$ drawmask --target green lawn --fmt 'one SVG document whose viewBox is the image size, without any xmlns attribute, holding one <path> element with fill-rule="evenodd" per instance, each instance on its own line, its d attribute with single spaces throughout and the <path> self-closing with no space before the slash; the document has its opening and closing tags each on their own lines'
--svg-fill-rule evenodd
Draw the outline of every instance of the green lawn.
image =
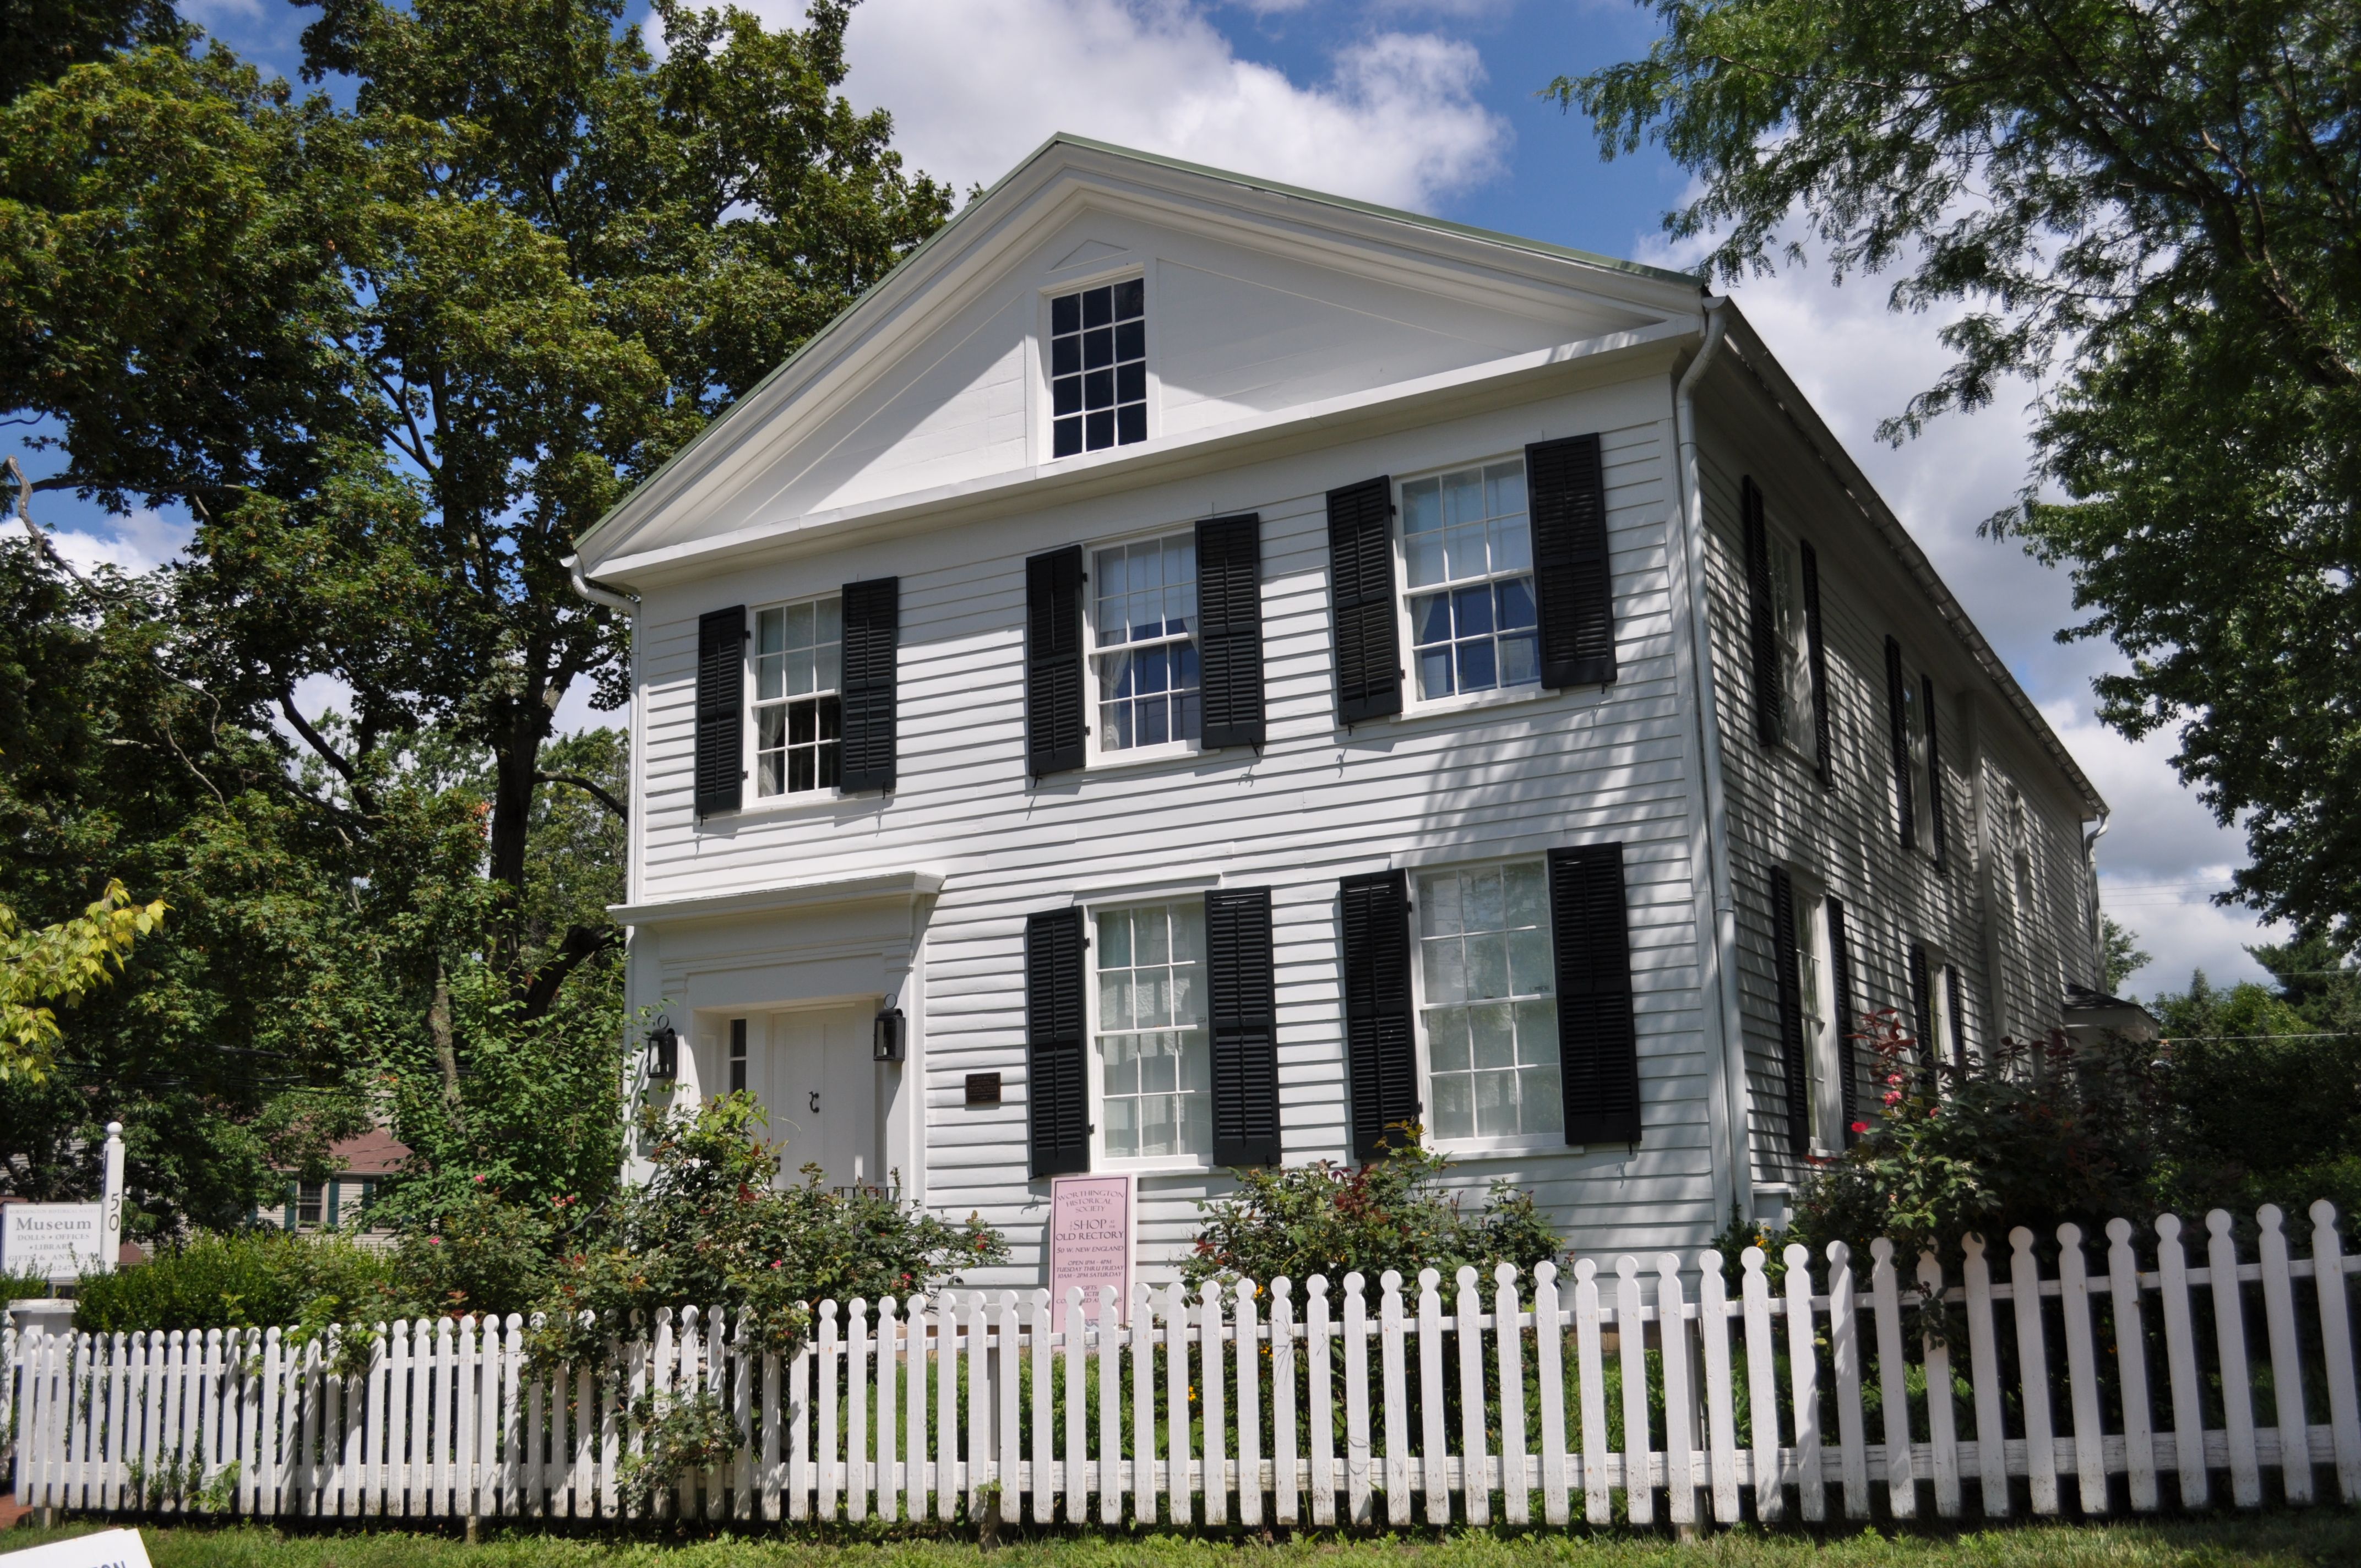
<svg viewBox="0 0 2361 1568">
<path fill-rule="evenodd" d="M 1273 1546 L 1151 1534 L 1014 1539 L 988 1554 L 970 1541 L 770 1537 L 664 1540 L 490 1534 L 475 1548 L 449 1537 L 396 1530 L 284 1533 L 255 1527 L 147 1529 L 144 1532 L 156 1568 L 1516 1568 L 1561 1563 L 1573 1568 L 1751 1568 L 1760 1564 L 1894 1564 L 1915 1568 L 2270 1568 L 2361 1563 L 2361 1514 L 2323 1508 L 2312 1513 L 2137 1524 L 2020 1526 L 1966 1534 L 1847 1535 L 1723 1533 L 1686 1545 L 1660 1537 L 1560 1535 L 1516 1539 L 1487 1535 L 1366 1539 L 1300 1538 Z M 46 1533 L 22 1529 L 0 1539 L 6 1550 L 33 1545 L 93 1527 L 80 1525 Z"/>
</svg>

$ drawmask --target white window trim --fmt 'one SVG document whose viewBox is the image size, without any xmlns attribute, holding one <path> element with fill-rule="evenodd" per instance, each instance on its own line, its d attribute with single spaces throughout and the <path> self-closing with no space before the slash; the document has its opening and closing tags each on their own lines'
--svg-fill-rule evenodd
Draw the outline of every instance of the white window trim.
<svg viewBox="0 0 2361 1568">
<path fill-rule="evenodd" d="M 1162 894 L 1127 893 L 1076 901 L 1082 913 L 1085 958 L 1085 1080 L 1090 1128 L 1092 1171 L 1141 1175 L 1211 1173 L 1216 1169 L 1210 1146 L 1202 1156 L 1110 1157 L 1106 1152 L 1104 1099 L 1098 1047 L 1100 1033 L 1099 986 L 1096 921 L 1100 913 L 1198 902 L 1202 914 L 1204 887 Z M 1205 1031 L 1207 1050 L 1210 1054 L 1210 1007 Z M 1201 958 L 1201 970 L 1209 970 L 1209 958 Z M 1210 1124 L 1211 1099 L 1209 1061 L 1208 1116 Z"/>
<path fill-rule="evenodd" d="M 1407 553 L 1405 487 L 1422 480 L 1507 461 L 1526 462 L 1522 448 L 1435 465 L 1393 478 L 1389 502 L 1392 511 L 1389 528 L 1402 703 L 1393 718 L 1398 721 L 1532 701 L 1564 695 L 1538 678 L 1530 684 L 1428 699 L 1419 696 L 1414 626 L 1409 606 L 1414 594 L 1435 591 L 1433 587 L 1418 588 L 1410 585 Z M 1531 536 L 1531 479 L 1529 468 L 1526 476 L 1529 541 Z M 1536 578 L 1536 620 L 1538 617 L 1537 568 L 1529 567 L 1524 575 Z M 1537 677 L 1540 637 L 1536 626 Z M 1517 575 L 1506 572 L 1486 581 Z"/>
<path fill-rule="evenodd" d="M 1100 657 L 1134 646 L 1126 643 L 1103 649 L 1096 643 L 1098 598 L 1093 574 L 1099 551 L 1193 533 L 1193 525 L 1185 522 L 1091 542 L 1083 545 L 1082 625 L 1085 695 L 1085 771 L 1104 772 L 1202 756 L 1202 597 L 1187 641 L 1198 650 L 1200 668 L 1200 738 L 1114 750 L 1103 747 L 1100 718 L 1102 701 L 1098 663 Z"/>
<path fill-rule="evenodd" d="M 1412 1028 L 1422 1108 L 1420 1118 L 1430 1148 L 1451 1157 L 1475 1158 L 1501 1156 L 1581 1153 L 1583 1146 L 1566 1143 L 1564 1133 L 1445 1138 L 1434 1132 L 1432 1055 L 1425 1023 L 1427 1006 L 1417 913 L 1420 876 L 1448 871 L 1469 871 L 1539 861 L 1544 868 L 1544 896 L 1546 900 L 1546 857 L 1537 853 L 1520 853 L 1437 861 L 1409 868 L 1408 909 Z M 1554 909 L 1549 909 L 1551 939 L 1554 941 Z M 1560 1000 L 1553 988 L 1552 1001 Z"/>
<path fill-rule="evenodd" d="M 1783 562 L 1792 566 L 1793 609 L 1795 620 L 1792 651 L 1798 663 L 1803 702 L 1816 706 L 1820 698 L 1811 686 L 1809 620 L 1802 573 L 1802 539 L 1773 525 L 1766 515 L 1764 534 L 1773 560 L 1774 636 L 1778 611 L 1775 598 L 1779 577 L 1777 568 Z M 1814 753 L 1818 743 L 1813 713 L 1792 714 L 1784 710 L 1784 695 L 1780 749 L 1806 769 L 1816 769 L 1819 763 Z M 1780 672 L 1784 688 L 1785 670 Z"/>
<path fill-rule="evenodd" d="M 742 644 L 741 761 L 741 806 L 725 816 L 746 817 L 798 811 L 851 798 L 840 784 L 765 795 L 760 794 L 759 725 L 757 718 L 759 683 L 759 624 L 763 613 L 834 599 L 840 600 L 839 628 L 840 674 L 834 692 L 842 706 L 842 647 L 841 587 L 792 597 L 747 607 L 746 630 Z M 784 706 L 800 698 L 783 697 L 775 703 L 760 706 Z M 841 775 L 841 753 L 840 739 L 840 779 Z"/>
<path fill-rule="evenodd" d="M 1037 324 L 1027 352 L 1030 366 L 1026 391 L 1032 407 L 1027 422 L 1036 466 L 1063 471 L 1151 448 L 1161 437 L 1159 312 L 1155 269 L 1136 259 L 1093 271 L 1088 270 L 1040 285 L 1037 291 Z M 1146 440 L 1060 457 L 1053 456 L 1055 408 L 1051 382 L 1052 302 L 1055 298 L 1135 279 L 1142 281 L 1146 349 Z"/>
<path fill-rule="evenodd" d="M 1927 957 L 1930 1031 L 1933 1036 L 1933 1057 L 1939 1065 L 1954 1064 L 1953 1044 L 1955 1029 L 1964 1043 L 1963 1021 L 1952 1018 L 1948 978 L 1956 969 L 1955 961 L 1942 945 L 1922 940 L 1919 944 Z M 1964 1055 L 1971 1065 L 1977 1057 L 1971 1050 Z M 1964 996 L 1965 978 L 1961 976 L 1961 988 Z"/>
<path fill-rule="evenodd" d="M 1836 1016 L 1833 947 L 1828 916 L 1827 888 L 1817 873 L 1790 865 L 1788 869 L 1792 899 L 1795 906 L 1799 959 L 1806 951 L 1815 958 L 1815 995 L 1804 1001 L 1806 1080 L 1810 1154 L 1816 1157 L 1829 1157 L 1844 1147 L 1840 1043 L 1842 1025 Z M 1819 1025 L 1816 1032 L 1811 1014 L 1817 1008 Z"/>
</svg>

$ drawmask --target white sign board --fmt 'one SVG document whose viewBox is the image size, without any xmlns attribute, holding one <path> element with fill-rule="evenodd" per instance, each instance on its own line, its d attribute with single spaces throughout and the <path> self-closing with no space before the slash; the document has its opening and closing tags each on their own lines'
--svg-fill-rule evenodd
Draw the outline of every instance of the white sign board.
<svg viewBox="0 0 2361 1568">
<path fill-rule="evenodd" d="M 11 1552 L 0 1553 L 0 1568 L 153 1568 L 137 1530 L 112 1529 L 75 1537 L 69 1540 Z"/>
<path fill-rule="evenodd" d="M 71 1280 L 82 1273 L 100 1267 L 104 1253 L 104 1203 L 13 1203 L 0 1206 L 0 1267 L 16 1275 L 41 1274 L 53 1280 Z"/>
<path fill-rule="evenodd" d="M 1126 1321 L 1132 1281 L 1132 1178 L 1125 1173 L 1055 1177 L 1051 1182 L 1050 1282 L 1054 1328 L 1064 1331 L 1069 1288 L 1079 1287 L 1083 1290 L 1084 1318 L 1095 1320 L 1102 1310 L 1101 1288 L 1111 1286 L 1116 1290 L 1116 1320 Z"/>
</svg>

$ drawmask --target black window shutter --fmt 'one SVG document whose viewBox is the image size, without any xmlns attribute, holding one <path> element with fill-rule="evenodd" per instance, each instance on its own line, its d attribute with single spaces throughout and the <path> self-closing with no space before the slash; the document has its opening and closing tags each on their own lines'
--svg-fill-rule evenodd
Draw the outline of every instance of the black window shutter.
<svg viewBox="0 0 2361 1568">
<path fill-rule="evenodd" d="M 1032 1175 L 1038 1177 L 1086 1171 L 1090 1167 L 1090 1132 L 1085 1069 L 1084 951 L 1082 910 L 1070 908 L 1033 914 L 1027 920 L 1026 938 L 1027 1081 Z"/>
<path fill-rule="evenodd" d="M 1780 1058 L 1790 1150 L 1799 1157 L 1809 1153 L 1811 1138 L 1801 993 L 1795 904 L 1792 882 L 1784 868 L 1773 866 L 1769 873 L 1773 907 Z"/>
<path fill-rule="evenodd" d="M 1813 707 L 1814 738 L 1817 776 L 1824 788 L 1833 788 L 1835 778 L 1831 752 L 1832 729 L 1822 615 L 1816 551 L 1808 541 L 1799 544 L 1799 559 L 1806 620 L 1808 673 Z"/>
<path fill-rule="evenodd" d="M 1766 748 L 1777 745 L 1782 738 L 1782 696 L 1768 539 L 1761 490 L 1750 477 L 1741 480 L 1741 505 L 1743 531 L 1751 644 L 1751 673 L 1758 743 Z"/>
<path fill-rule="evenodd" d="M 1932 1094 L 1936 1087 L 1936 1069 L 1939 1043 L 1934 1037 L 1928 957 L 1923 944 L 1912 943 L 1908 954 L 1908 980 L 1921 1080 L 1926 1092 Z"/>
<path fill-rule="evenodd" d="M 1859 1112 L 1858 1067 L 1854 1037 L 1858 1023 L 1853 1010 L 1853 977 L 1842 901 L 1831 896 L 1826 903 L 1829 939 L 1837 1063 L 1840 1082 L 1840 1111 L 1844 1123 L 1844 1143 L 1849 1146 L 1857 1138 L 1853 1126 L 1862 1119 Z"/>
<path fill-rule="evenodd" d="M 1271 906 L 1268 888 L 1210 891 L 1205 897 L 1207 980 L 1212 1058 L 1213 1160 L 1221 1167 L 1278 1165 L 1281 1158 L 1277 1073 Z"/>
<path fill-rule="evenodd" d="M 1391 545 L 1391 493 L 1389 477 L 1380 477 L 1327 493 L 1332 601 L 1339 721 L 1346 725 L 1400 712 L 1403 704 Z"/>
<path fill-rule="evenodd" d="M 1084 761 L 1085 716 L 1081 593 L 1083 553 L 1078 544 L 1027 559 L 1027 707 L 1028 772 L 1036 777 L 1082 767 Z"/>
<path fill-rule="evenodd" d="M 1635 1025 L 1621 844 L 1608 844 L 1552 850 L 1547 857 L 1554 953 L 1566 1142 L 1570 1145 L 1637 1145 L 1642 1135 Z"/>
<path fill-rule="evenodd" d="M 1557 688 L 1608 685 L 1616 681 L 1617 664 L 1611 575 L 1600 437 L 1589 434 L 1532 444 L 1526 450 L 1543 685 Z"/>
<path fill-rule="evenodd" d="M 1955 964 L 1947 968 L 1945 975 L 1951 1036 L 1950 1046 L 1954 1067 L 1964 1071 L 1968 1064 L 1963 1006 L 1962 983 L 1960 970 Z"/>
<path fill-rule="evenodd" d="M 1345 878 L 1340 883 L 1340 913 L 1343 944 L 1343 976 L 1353 1157 L 1363 1161 L 1377 1158 L 1381 1142 L 1403 1145 L 1398 1124 L 1419 1122 L 1422 1113 L 1412 1035 L 1406 873 L 1396 871 Z"/>
<path fill-rule="evenodd" d="M 1906 850 L 1915 846 L 1915 819 L 1902 656 L 1898 641 L 1890 635 L 1885 639 L 1885 652 L 1892 762 L 1898 809 L 1899 843 Z"/>
<path fill-rule="evenodd" d="M 734 810 L 741 805 L 744 764 L 744 677 L 746 612 L 742 605 L 705 613 L 699 620 L 697 674 L 695 749 L 695 809 L 699 818 L 716 811 Z"/>
<path fill-rule="evenodd" d="M 1202 745 L 1208 749 L 1241 745 L 1260 748 L 1266 740 L 1258 515 L 1246 515 L 1201 521 L 1196 527 Z"/>
<path fill-rule="evenodd" d="M 1948 871 L 1943 777 L 1939 750 L 1938 716 L 1936 702 L 1936 686 L 1931 677 L 1922 676 L 1921 699 L 1926 731 L 1928 774 L 1927 824 L 1933 854 L 1938 872 Z"/>
<path fill-rule="evenodd" d="M 898 578 L 889 577 L 843 585 L 841 592 L 841 791 L 894 790 L 896 782 L 898 620 Z"/>
</svg>

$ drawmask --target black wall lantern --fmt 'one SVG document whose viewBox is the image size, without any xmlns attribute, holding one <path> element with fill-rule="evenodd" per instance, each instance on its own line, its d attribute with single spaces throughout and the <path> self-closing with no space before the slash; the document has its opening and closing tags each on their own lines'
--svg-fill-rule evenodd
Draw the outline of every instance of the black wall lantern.
<svg viewBox="0 0 2361 1568">
<path fill-rule="evenodd" d="M 665 1015 L 660 1014 L 655 1025 L 647 1032 L 647 1077 L 650 1080 L 674 1081 L 678 1077 L 678 1036 Z"/>
<path fill-rule="evenodd" d="M 897 1063 L 904 1060 L 906 1021 L 904 1013 L 898 1008 L 881 1010 L 874 1018 L 873 1040 L 874 1062 Z"/>
</svg>

